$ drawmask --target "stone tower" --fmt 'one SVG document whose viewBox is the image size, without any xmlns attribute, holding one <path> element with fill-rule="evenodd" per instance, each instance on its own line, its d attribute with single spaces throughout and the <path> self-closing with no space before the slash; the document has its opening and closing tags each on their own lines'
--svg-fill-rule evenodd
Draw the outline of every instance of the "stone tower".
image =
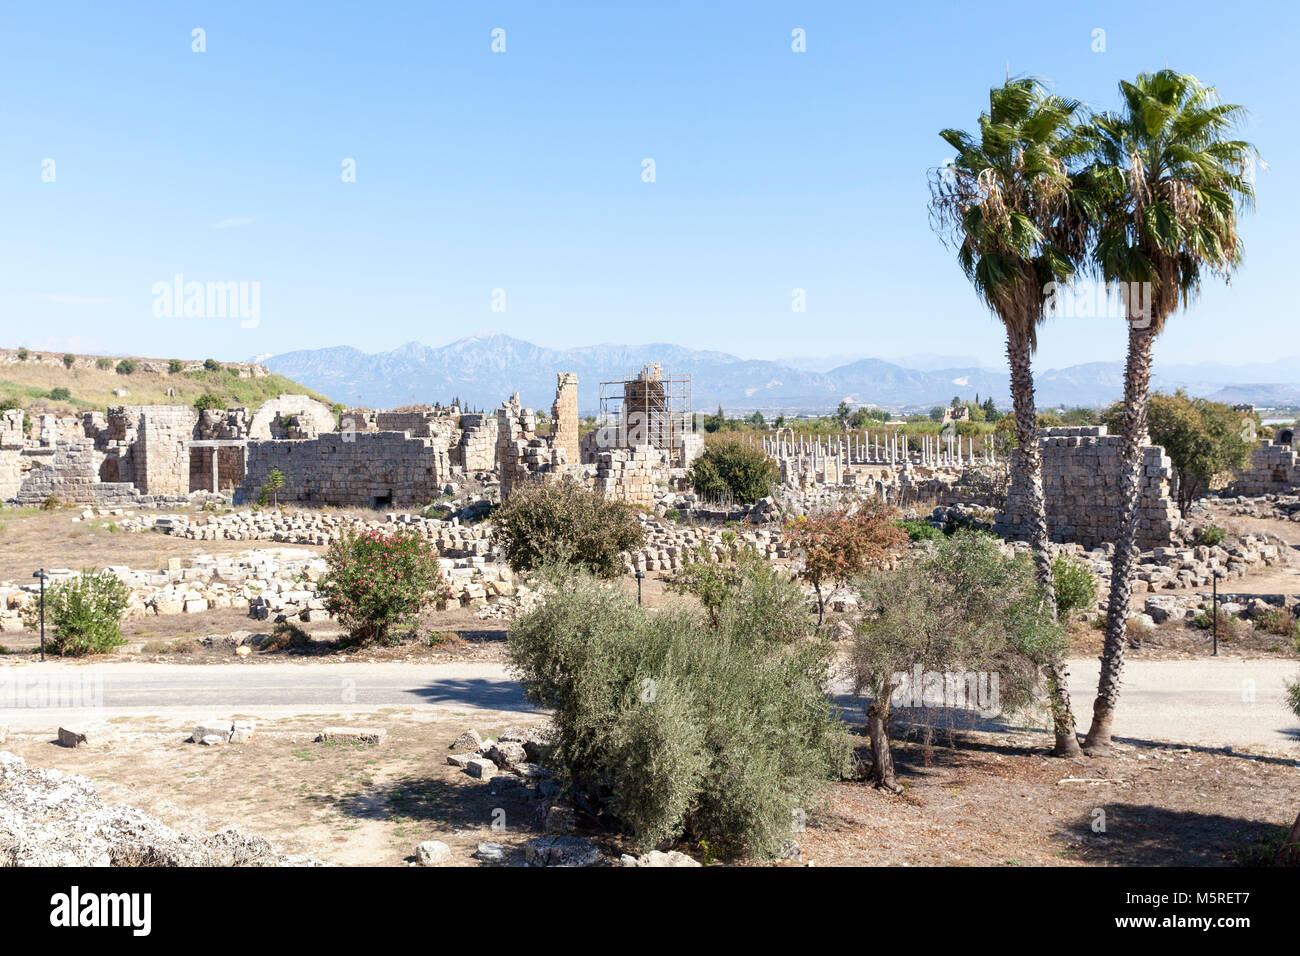
<svg viewBox="0 0 1300 956">
<path fill-rule="evenodd" d="M 555 401 L 552 410 L 553 430 L 551 434 L 551 445 L 553 449 L 562 449 L 566 464 L 579 464 L 579 438 L 577 374 L 570 372 L 557 373 L 557 385 Z"/>
</svg>

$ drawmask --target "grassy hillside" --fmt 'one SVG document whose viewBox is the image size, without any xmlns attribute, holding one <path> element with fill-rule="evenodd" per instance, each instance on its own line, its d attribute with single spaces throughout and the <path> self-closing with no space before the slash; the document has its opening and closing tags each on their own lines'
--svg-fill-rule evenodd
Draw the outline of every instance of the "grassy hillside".
<svg viewBox="0 0 1300 956">
<path fill-rule="evenodd" d="M 241 377 L 236 368 L 198 369 L 170 373 L 137 368 L 132 374 L 121 374 L 115 370 L 117 359 L 113 359 L 111 368 L 65 367 L 48 363 L 16 362 L 0 366 L 0 406 L 11 400 L 30 410 L 66 411 L 101 410 L 109 405 L 192 404 L 207 393 L 217 396 L 225 407 L 246 406 L 254 409 L 268 399 L 284 393 L 305 394 L 331 405 L 329 398 L 276 373 L 260 377 Z M 51 398 L 51 392 L 57 389 L 67 389 L 69 398 Z M 113 391 L 125 389 L 129 395 L 115 395 Z"/>
</svg>

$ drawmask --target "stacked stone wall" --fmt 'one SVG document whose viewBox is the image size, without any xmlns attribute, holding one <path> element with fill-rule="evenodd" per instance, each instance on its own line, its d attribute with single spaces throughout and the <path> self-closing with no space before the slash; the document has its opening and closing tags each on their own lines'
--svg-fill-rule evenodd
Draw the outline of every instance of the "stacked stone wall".
<svg viewBox="0 0 1300 956">
<path fill-rule="evenodd" d="M 1089 549 L 1117 540 L 1120 529 L 1122 437 L 1109 435 L 1105 426 L 1046 429 L 1041 433 L 1040 444 L 1043 460 L 1043 482 L 1049 533 L 1053 540 L 1079 543 Z M 1181 519 L 1172 497 L 1173 465 L 1160 446 L 1146 446 L 1143 450 L 1141 493 L 1138 514 L 1138 545 L 1144 549 L 1170 546 Z M 998 533 L 1011 538 L 1025 537 L 1028 532 L 1028 513 L 1021 495 L 1012 493 L 997 523 Z M 1013 474 L 1012 487 L 1017 485 Z"/>
<path fill-rule="evenodd" d="M 402 431 L 353 434 L 336 433 L 311 440 L 250 441 L 243 484 L 236 495 L 236 502 L 254 501 L 273 470 L 278 469 L 285 477 L 285 487 L 277 494 L 278 500 L 347 507 L 425 506 L 435 498 L 451 473 L 448 453 L 433 440 L 410 437 Z"/>
</svg>

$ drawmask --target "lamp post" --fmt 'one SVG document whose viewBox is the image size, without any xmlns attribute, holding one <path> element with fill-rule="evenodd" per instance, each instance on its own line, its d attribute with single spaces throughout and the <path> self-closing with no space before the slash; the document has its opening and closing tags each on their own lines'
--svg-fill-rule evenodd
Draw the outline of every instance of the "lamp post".
<svg viewBox="0 0 1300 956">
<path fill-rule="evenodd" d="M 1213 617 L 1213 647 L 1212 656 L 1218 656 L 1218 631 L 1219 603 L 1217 589 L 1218 581 L 1226 577 L 1226 573 L 1220 570 L 1216 570 L 1213 575 L 1212 585 Z"/>
<path fill-rule="evenodd" d="M 40 658 L 41 662 L 45 662 L 45 583 L 47 575 L 43 568 L 34 573 L 33 577 L 39 579 L 40 583 Z"/>
<path fill-rule="evenodd" d="M 635 572 L 635 577 L 637 581 L 638 589 L 638 605 L 642 605 L 642 582 L 645 576 L 644 572 L 639 569 Z"/>
</svg>

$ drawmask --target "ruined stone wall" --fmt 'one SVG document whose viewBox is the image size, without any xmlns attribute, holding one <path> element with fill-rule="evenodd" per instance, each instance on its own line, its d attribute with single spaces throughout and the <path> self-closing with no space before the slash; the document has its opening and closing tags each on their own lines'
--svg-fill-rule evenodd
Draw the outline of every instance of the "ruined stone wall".
<svg viewBox="0 0 1300 956">
<path fill-rule="evenodd" d="M 190 406 L 146 406 L 140 417 L 137 433 L 137 441 L 132 455 L 135 485 L 144 493 L 155 495 L 183 495 L 189 491 L 189 454 L 185 444 L 194 438 L 198 419 L 198 412 Z"/>
<path fill-rule="evenodd" d="M 552 422 L 551 445 L 563 450 L 567 462 L 577 464 L 580 460 L 579 449 L 578 396 L 578 377 L 576 373 L 568 372 L 557 373 L 557 385 L 555 401 L 552 407 Z"/>
<path fill-rule="evenodd" d="M 461 467 L 466 473 L 489 472 L 497 468 L 497 449 L 498 421 L 496 417 L 479 414 L 466 414 L 459 417 L 460 438 L 455 447 L 451 449 L 452 463 Z"/>
<path fill-rule="evenodd" d="M 666 478 L 670 465 L 668 452 L 649 445 L 640 445 L 633 449 L 619 449 L 602 452 L 597 456 L 594 487 L 609 499 L 652 508 L 654 504 L 656 478 Z"/>
<path fill-rule="evenodd" d="M 348 507 L 424 506 L 433 500 L 450 475 L 450 460 L 445 449 L 432 440 L 410 437 L 401 432 L 345 434 L 335 433 L 312 440 L 249 441 L 244 481 L 236 495 L 236 502 L 254 501 L 272 470 L 277 469 L 285 475 L 285 486 L 278 494 L 279 500 Z"/>
<path fill-rule="evenodd" d="M 283 394 L 262 404 L 253 415 L 249 422 L 248 437 L 254 439 L 281 439 L 289 437 L 291 427 L 298 435 L 311 438 L 335 432 L 335 423 L 333 413 L 330 407 L 305 395 L 293 394 Z"/>
<path fill-rule="evenodd" d="M 1043 429 L 1040 440 L 1043 462 L 1043 478 L 1049 533 L 1054 540 L 1078 543 L 1089 549 L 1118 539 L 1121 498 L 1121 436 L 1109 435 L 1105 426 Z M 1171 495 L 1173 465 L 1160 446 L 1147 446 L 1144 450 L 1141 497 L 1139 502 L 1138 543 L 1142 549 L 1168 547 L 1181 519 Z M 1013 493 L 998 520 L 997 531 L 1007 537 L 1024 537 L 1027 532 L 1026 510 L 1020 496 Z"/>
<path fill-rule="evenodd" d="M 11 409 L 0 413 L 0 500 L 8 500 L 17 495 L 21 485 L 22 475 L 22 452 L 25 442 L 22 430 L 23 411 L 19 409 Z"/>
<path fill-rule="evenodd" d="M 1293 445 L 1264 441 L 1254 450 L 1248 467 L 1237 474 L 1225 489 L 1226 494 L 1252 496 L 1274 493 L 1294 493 L 1300 485 L 1300 463 Z"/>
</svg>

